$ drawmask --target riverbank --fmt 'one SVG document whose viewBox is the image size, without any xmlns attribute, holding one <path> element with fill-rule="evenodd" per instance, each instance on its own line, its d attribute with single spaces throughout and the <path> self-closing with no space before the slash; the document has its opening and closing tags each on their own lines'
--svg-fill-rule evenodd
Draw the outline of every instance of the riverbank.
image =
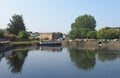
<svg viewBox="0 0 120 78">
<path fill-rule="evenodd" d="M 19 42 L 6 42 L 8 43 L 4 42 L 0 43 L 0 52 L 9 50 L 20 46 L 38 46 L 39 45 L 39 41 L 21 41 Z"/>
<path fill-rule="evenodd" d="M 13 47 L 26 46 L 38 46 L 39 45 L 39 41 L 23 41 L 19 42 L 11 42 L 11 44 Z"/>
<path fill-rule="evenodd" d="M 119 48 L 120 46 L 120 41 L 113 41 L 101 42 L 101 44 L 99 44 L 99 41 L 63 41 L 62 44 L 63 47 L 78 47 L 82 49 L 90 49 L 91 50 L 98 49 L 102 48 L 100 49 L 106 48 L 107 50 L 107 48 L 112 50 L 116 49 L 120 50 Z"/>
<path fill-rule="evenodd" d="M 61 47 L 78 47 L 82 49 L 91 49 L 92 50 L 102 48 L 117 49 L 119 49 L 120 51 L 119 46 L 120 48 L 120 41 L 116 41 L 102 42 L 99 46 L 98 42 L 99 43 L 98 41 L 62 41 L 61 43 Z M 13 48 L 19 47 L 22 46 L 40 46 L 39 43 L 40 45 L 39 41 L 23 41 L 19 42 L 10 42 L 9 44 L 7 43 L 8 44 L 0 43 L 0 52 L 12 49 Z"/>
</svg>

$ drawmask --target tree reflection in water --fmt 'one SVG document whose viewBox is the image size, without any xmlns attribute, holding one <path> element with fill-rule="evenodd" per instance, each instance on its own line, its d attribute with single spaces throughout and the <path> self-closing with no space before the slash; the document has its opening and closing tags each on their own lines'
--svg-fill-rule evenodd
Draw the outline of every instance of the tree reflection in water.
<svg viewBox="0 0 120 78">
<path fill-rule="evenodd" d="M 8 60 L 7 63 L 9 65 L 9 69 L 10 69 L 12 73 L 21 73 L 24 62 L 26 57 L 27 57 L 28 51 L 27 49 L 21 49 L 17 50 L 13 50 L 11 55 L 6 58 Z"/>
<path fill-rule="evenodd" d="M 106 48 L 93 50 L 89 50 L 74 48 L 68 48 L 68 52 L 69 50 L 71 60 L 74 62 L 77 67 L 86 71 L 93 69 L 96 63 L 96 59 L 95 56 L 97 53 L 98 60 L 103 61 L 101 62 L 114 61 L 118 58 L 120 58 L 120 51 L 118 50 L 104 49 Z"/>
<path fill-rule="evenodd" d="M 99 60 L 103 62 L 110 61 L 114 61 L 118 58 L 120 57 L 120 51 L 106 49 L 108 50 L 105 49 L 91 50 L 80 49 L 76 48 L 68 48 L 69 53 L 70 55 L 71 61 L 73 61 L 75 65 L 79 68 L 84 70 L 85 71 L 89 71 L 93 69 L 95 67 L 96 61 L 95 55 L 97 54 L 98 58 L 97 62 Z M 7 56 L 6 57 L 8 66 L 9 64 L 9 69 L 10 69 L 12 73 L 21 73 L 23 68 L 23 65 L 28 54 L 28 51 L 31 50 L 35 49 L 36 50 L 35 48 L 27 49 L 24 48 L 20 49 L 15 49 L 13 50 L 11 55 Z M 46 46 L 45 48 L 42 48 L 46 50 Z M 38 47 L 37 50 L 40 50 Z M 62 50 L 61 47 L 60 50 Z M 51 50 L 50 48 L 49 50 Z M 58 51 L 58 48 L 57 49 Z M 53 53 L 53 50 L 52 51 Z"/>
<path fill-rule="evenodd" d="M 77 67 L 86 71 L 93 69 L 96 63 L 95 58 L 95 52 L 93 51 L 85 50 L 74 48 L 68 48 L 70 55 L 71 59 L 75 64 Z"/>
<path fill-rule="evenodd" d="M 98 50 L 97 52 L 98 54 L 98 59 L 103 62 L 108 61 L 113 61 L 120 57 L 120 51 L 115 50 L 111 50 L 106 49 L 102 50 Z"/>
</svg>

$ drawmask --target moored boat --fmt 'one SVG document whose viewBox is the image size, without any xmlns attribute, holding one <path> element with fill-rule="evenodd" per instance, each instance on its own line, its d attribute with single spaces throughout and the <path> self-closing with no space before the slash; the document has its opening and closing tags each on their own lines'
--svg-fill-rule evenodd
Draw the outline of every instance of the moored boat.
<svg viewBox="0 0 120 78">
<path fill-rule="evenodd" d="M 54 46 L 61 46 L 61 42 L 40 42 L 40 46 L 42 46 L 46 45 L 47 47 L 47 45 Z"/>
</svg>

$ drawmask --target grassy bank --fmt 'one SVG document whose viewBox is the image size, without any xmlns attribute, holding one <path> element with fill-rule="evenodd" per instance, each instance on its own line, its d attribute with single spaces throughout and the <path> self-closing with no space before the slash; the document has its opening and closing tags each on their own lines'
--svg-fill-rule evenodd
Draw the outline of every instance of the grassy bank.
<svg viewBox="0 0 120 78">
<path fill-rule="evenodd" d="M 13 47 L 22 46 L 28 46 L 35 45 L 39 44 L 39 41 L 21 41 L 19 42 L 11 42 L 11 44 Z"/>
</svg>

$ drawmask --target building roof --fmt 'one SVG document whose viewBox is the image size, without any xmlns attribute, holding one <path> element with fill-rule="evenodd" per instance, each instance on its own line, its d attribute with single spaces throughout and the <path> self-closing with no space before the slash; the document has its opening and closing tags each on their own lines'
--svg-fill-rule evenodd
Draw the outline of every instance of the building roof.
<svg viewBox="0 0 120 78">
<path fill-rule="evenodd" d="M 46 32 L 44 33 L 39 33 L 42 34 L 50 34 L 57 33 L 61 33 L 59 32 Z"/>
<path fill-rule="evenodd" d="M 120 29 L 120 27 L 112 27 L 110 28 L 116 29 Z"/>
</svg>

